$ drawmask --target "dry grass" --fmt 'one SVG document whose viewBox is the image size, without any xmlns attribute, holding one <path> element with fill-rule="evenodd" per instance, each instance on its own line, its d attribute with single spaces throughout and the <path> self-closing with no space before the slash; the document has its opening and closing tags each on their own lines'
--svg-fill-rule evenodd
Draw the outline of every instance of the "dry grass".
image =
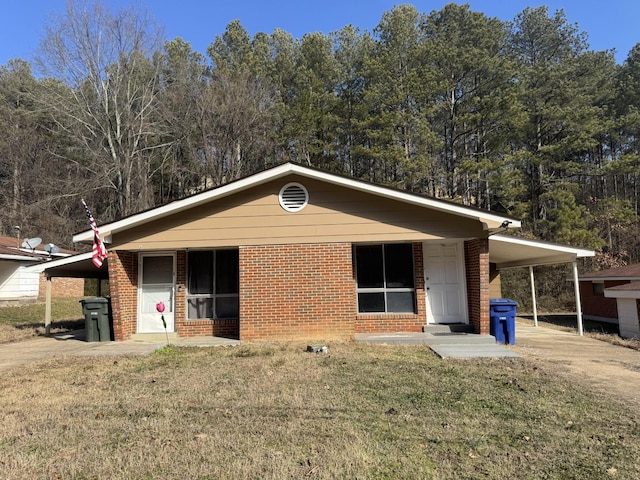
<svg viewBox="0 0 640 480">
<path fill-rule="evenodd" d="M 640 339 L 622 339 L 619 335 L 615 334 L 600 333 L 594 332 L 590 332 L 586 334 L 595 339 L 616 345 L 640 351 Z"/>
<path fill-rule="evenodd" d="M 640 431 L 637 413 L 553 376 L 543 368 L 524 360 L 442 361 L 426 348 L 378 346 L 332 342 L 329 354 L 304 353 L 304 345 L 279 344 L 203 349 L 166 348 L 149 357 L 93 358 L 59 360 L 0 377 L 0 470 L 3 478 L 119 479 L 198 478 L 202 479 L 367 478 L 477 479 L 526 478 L 573 479 L 596 478 L 640 478 Z"/>
<path fill-rule="evenodd" d="M 31 339 L 35 337 L 45 335 L 44 319 L 45 315 L 45 306 L 44 302 L 16 306 L 0 306 L 0 344 Z M 82 311 L 82 307 L 79 303 L 80 298 L 57 298 L 52 301 L 52 316 L 51 333 L 60 333 L 79 328 L 84 328 L 84 321 Z"/>
</svg>

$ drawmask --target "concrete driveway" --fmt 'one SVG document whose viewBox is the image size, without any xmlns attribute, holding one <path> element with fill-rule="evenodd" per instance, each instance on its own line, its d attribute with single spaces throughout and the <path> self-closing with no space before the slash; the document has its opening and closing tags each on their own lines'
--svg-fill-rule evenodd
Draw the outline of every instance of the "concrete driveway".
<svg viewBox="0 0 640 480">
<path fill-rule="evenodd" d="M 527 360 L 539 362 L 545 369 L 574 382 L 586 385 L 593 391 L 606 396 L 613 401 L 617 401 L 640 408 L 640 351 L 610 344 L 606 342 L 585 336 L 580 337 L 576 334 L 540 326 L 536 327 L 516 322 L 516 345 L 507 347 Z"/>
</svg>

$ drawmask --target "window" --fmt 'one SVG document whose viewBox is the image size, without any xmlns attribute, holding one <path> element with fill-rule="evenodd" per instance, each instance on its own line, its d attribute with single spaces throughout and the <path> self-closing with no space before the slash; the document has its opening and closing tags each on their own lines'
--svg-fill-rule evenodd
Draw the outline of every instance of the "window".
<svg viewBox="0 0 640 480">
<path fill-rule="evenodd" d="M 355 253 L 357 286 L 358 312 L 363 313 L 381 312 L 386 313 L 416 313 L 415 288 L 412 244 L 387 244 L 385 245 L 360 245 L 355 247 Z"/>
<path fill-rule="evenodd" d="M 233 318 L 239 318 L 239 261 L 238 250 L 191 251 L 188 255 L 188 269 L 187 318 L 191 320 L 198 319 Z"/>
<path fill-rule="evenodd" d="M 593 282 L 592 285 L 592 290 L 593 294 L 598 295 L 604 295 L 604 282 Z"/>
</svg>

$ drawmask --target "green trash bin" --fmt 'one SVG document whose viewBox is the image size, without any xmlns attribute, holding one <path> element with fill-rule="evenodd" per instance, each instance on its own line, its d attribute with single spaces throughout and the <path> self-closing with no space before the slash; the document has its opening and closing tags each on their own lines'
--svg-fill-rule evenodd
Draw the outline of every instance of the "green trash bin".
<svg viewBox="0 0 640 480">
<path fill-rule="evenodd" d="M 110 308 L 109 299 L 102 297 L 94 297 L 81 300 L 85 322 L 86 342 L 103 342 L 112 340 L 112 329 L 110 317 Z"/>
</svg>

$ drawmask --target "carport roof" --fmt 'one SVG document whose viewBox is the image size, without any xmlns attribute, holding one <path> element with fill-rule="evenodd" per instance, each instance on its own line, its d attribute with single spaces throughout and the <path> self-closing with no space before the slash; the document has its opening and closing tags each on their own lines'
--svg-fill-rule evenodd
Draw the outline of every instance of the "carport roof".
<svg viewBox="0 0 640 480">
<path fill-rule="evenodd" d="M 34 266 L 26 267 L 32 270 L 44 271 L 47 276 L 54 277 L 90 278 L 103 279 L 108 279 L 108 259 L 104 261 L 102 267 L 98 268 L 92 263 L 92 252 L 87 252 L 56 260 L 54 260 Z"/>
<path fill-rule="evenodd" d="M 520 267 L 567 263 L 571 263 L 578 258 L 595 256 L 594 250 L 553 243 L 507 235 L 494 235 L 489 237 L 490 262 L 495 263 L 498 268 Z"/>
</svg>

